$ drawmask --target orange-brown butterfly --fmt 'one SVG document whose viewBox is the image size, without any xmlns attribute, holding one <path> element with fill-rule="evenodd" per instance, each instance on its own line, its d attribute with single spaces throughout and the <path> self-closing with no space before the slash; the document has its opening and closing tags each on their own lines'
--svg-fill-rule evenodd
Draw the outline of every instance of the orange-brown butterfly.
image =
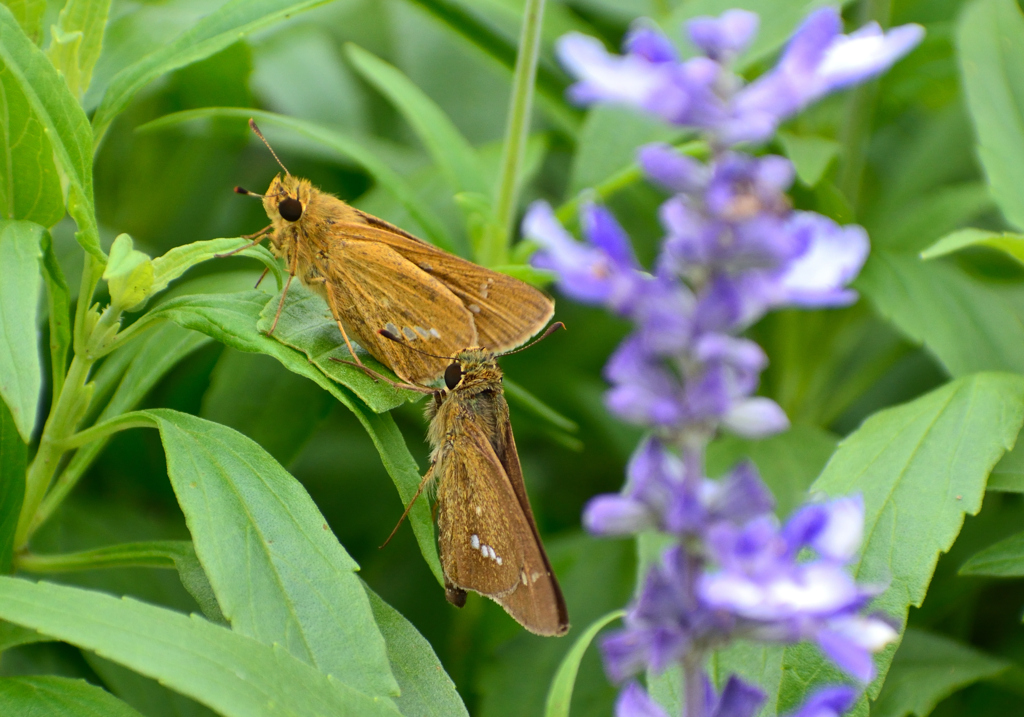
<svg viewBox="0 0 1024 717">
<path fill-rule="evenodd" d="M 275 329 L 291 280 L 296 277 L 326 300 L 356 364 L 361 365 L 349 339 L 350 335 L 374 357 L 392 369 L 402 380 L 428 384 L 441 377 L 448 363 L 436 356 L 450 356 L 467 346 L 484 344 L 499 352 L 519 346 L 545 326 L 553 314 L 553 302 L 540 291 L 516 279 L 479 266 L 434 247 L 399 228 L 362 211 L 290 174 L 252 120 L 249 125 L 267 146 L 286 174 L 276 176 L 263 196 L 237 187 L 235 191 L 260 197 L 272 224 L 249 237 L 255 246 L 269 235 L 273 253 L 285 260 L 289 276 L 270 333 Z M 382 329 L 422 346 L 423 352 L 407 351 L 378 334 Z"/>
<path fill-rule="evenodd" d="M 491 350 L 475 346 L 455 353 L 444 372 L 445 389 L 391 383 L 400 387 L 433 394 L 426 413 L 430 421 L 428 436 L 432 449 L 430 466 L 398 525 L 425 488 L 436 484 L 440 556 L 445 579 L 446 599 L 458 607 L 464 606 L 467 591 L 477 592 L 497 602 L 518 622 L 532 633 L 547 636 L 563 636 L 570 628 L 566 604 L 542 544 L 527 495 L 502 386 L 503 375 Z M 382 337 L 404 345 L 403 338 L 385 330 Z M 564 325 L 559 322 L 552 325 L 537 341 Z M 371 376 L 389 380 L 364 368 Z"/>
</svg>

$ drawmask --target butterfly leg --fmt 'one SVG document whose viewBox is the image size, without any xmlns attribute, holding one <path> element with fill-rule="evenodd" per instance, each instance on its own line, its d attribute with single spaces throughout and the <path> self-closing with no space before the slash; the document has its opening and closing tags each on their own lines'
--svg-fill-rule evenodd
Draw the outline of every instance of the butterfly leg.
<svg viewBox="0 0 1024 717">
<path fill-rule="evenodd" d="M 253 240 L 248 244 L 225 253 L 214 255 L 214 258 L 225 258 L 236 254 L 259 245 L 273 229 L 273 225 L 269 225 L 253 234 L 247 235 L 242 235 L 241 238 Z"/>
<path fill-rule="evenodd" d="M 330 361 L 346 364 L 360 369 L 375 381 L 383 381 L 396 388 L 415 391 L 426 394 L 436 393 L 436 389 L 417 385 L 405 382 L 397 382 L 362 364 L 358 364 L 354 362 L 333 357 L 329 357 Z"/>
<path fill-rule="evenodd" d="M 355 364 L 364 371 L 367 370 L 356 354 L 342 322 L 340 318 L 340 312 L 336 304 L 333 290 L 329 282 L 324 279 L 326 297 L 332 314 L 335 319 L 346 345 Z"/>
<path fill-rule="evenodd" d="M 275 329 L 283 309 L 284 304 L 290 285 L 296 274 L 297 270 L 298 256 L 298 252 L 295 252 L 290 263 L 289 272 L 289 277 L 284 287 L 275 316 L 274 320 L 270 329 L 267 335 L 272 335 Z"/>
<path fill-rule="evenodd" d="M 405 508 L 403 513 L 398 522 L 387 539 L 380 547 L 382 549 L 388 544 L 408 515 L 412 507 L 427 485 L 433 480 L 434 464 L 432 464 L 421 481 L 415 493 Z"/>
</svg>

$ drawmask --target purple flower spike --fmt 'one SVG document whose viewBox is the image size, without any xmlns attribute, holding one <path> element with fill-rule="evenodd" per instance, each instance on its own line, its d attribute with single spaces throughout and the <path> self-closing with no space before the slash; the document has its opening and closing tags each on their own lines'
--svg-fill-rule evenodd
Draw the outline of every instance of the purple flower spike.
<svg viewBox="0 0 1024 717">
<path fill-rule="evenodd" d="M 787 717 L 840 717 L 851 708 L 857 696 L 857 691 L 853 688 L 845 685 L 825 687 L 818 690 L 806 700 L 804 704 L 795 712 Z"/>
<path fill-rule="evenodd" d="M 733 675 L 728 680 L 716 704 L 710 713 L 710 717 L 753 717 L 758 711 L 766 698 L 765 693 L 757 687 L 750 685 Z"/>
<path fill-rule="evenodd" d="M 697 17 L 688 22 L 686 27 L 691 41 L 709 57 L 713 59 L 726 61 L 739 54 L 746 48 L 756 35 L 759 23 L 758 14 L 748 11 L 733 9 L 725 12 L 719 17 Z"/>
<path fill-rule="evenodd" d="M 616 702 L 615 711 L 615 717 L 669 717 L 667 712 L 659 705 L 635 682 L 630 682 L 620 694 Z"/>
<path fill-rule="evenodd" d="M 638 160 L 642 169 L 650 180 L 672 192 L 695 192 L 705 187 L 709 178 L 708 168 L 702 163 L 676 151 L 669 144 L 655 143 L 642 147 L 638 154 Z"/>
</svg>

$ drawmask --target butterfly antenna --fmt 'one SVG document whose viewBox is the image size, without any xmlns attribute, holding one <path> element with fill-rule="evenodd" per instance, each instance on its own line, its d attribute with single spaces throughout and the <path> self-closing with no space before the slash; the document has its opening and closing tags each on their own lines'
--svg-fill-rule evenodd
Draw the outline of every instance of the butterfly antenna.
<svg viewBox="0 0 1024 717">
<path fill-rule="evenodd" d="M 566 328 L 563 322 L 555 322 L 547 328 L 547 330 L 540 336 L 529 343 L 521 347 L 498 355 L 500 356 L 505 356 L 521 352 L 530 348 L 545 339 L 557 330 Z"/>
<path fill-rule="evenodd" d="M 280 165 L 287 175 L 290 175 L 290 173 L 281 161 L 252 118 L 249 118 L 249 125 L 251 129 L 263 142 L 279 165 Z"/>
<path fill-rule="evenodd" d="M 237 185 L 233 190 L 237 194 L 256 197 L 261 199 L 277 197 L 287 193 L 285 192 L 279 192 L 269 195 L 264 195 L 251 191 Z"/>
<path fill-rule="evenodd" d="M 452 361 L 457 360 L 453 357 L 435 355 L 414 347 L 409 344 L 402 338 L 387 329 L 379 329 L 378 334 L 386 338 L 395 342 L 407 349 L 431 357 L 444 360 Z"/>
</svg>

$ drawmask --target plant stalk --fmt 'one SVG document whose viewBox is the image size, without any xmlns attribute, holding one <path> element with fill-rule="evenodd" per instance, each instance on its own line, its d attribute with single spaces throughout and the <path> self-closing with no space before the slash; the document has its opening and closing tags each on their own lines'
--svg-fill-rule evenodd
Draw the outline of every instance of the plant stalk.
<svg viewBox="0 0 1024 717">
<path fill-rule="evenodd" d="M 72 361 L 59 398 L 42 431 L 37 452 L 26 474 L 25 492 L 15 536 L 15 551 L 21 550 L 27 543 L 30 533 L 29 527 L 36 512 L 45 495 L 54 472 L 64 452 L 64 440 L 73 430 L 86 389 L 86 383 L 94 361 L 76 353 Z"/>
<path fill-rule="evenodd" d="M 495 206 L 495 215 L 497 230 L 486 237 L 481 248 L 480 262 L 486 266 L 506 263 L 513 233 L 513 225 L 517 208 L 521 169 L 530 128 L 537 67 L 540 50 L 545 0 L 527 0 L 525 8 L 519 46 L 513 79 L 512 94 Z"/>
<path fill-rule="evenodd" d="M 878 97 L 878 80 L 874 80 L 860 86 L 852 92 L 846 104 L 845 120 L 840 132 L 840 140 L 843 147 L 842 160 L 837 179 L 837 186 L 852 207 L 856 216 L 866 163 L 866 153 Z M 864 0 L 859 9 L 858 17 L 859 25 L 876 20 L 884 29 L 890 25 L 892 5 L 892 0 Z"/>
</svg>

